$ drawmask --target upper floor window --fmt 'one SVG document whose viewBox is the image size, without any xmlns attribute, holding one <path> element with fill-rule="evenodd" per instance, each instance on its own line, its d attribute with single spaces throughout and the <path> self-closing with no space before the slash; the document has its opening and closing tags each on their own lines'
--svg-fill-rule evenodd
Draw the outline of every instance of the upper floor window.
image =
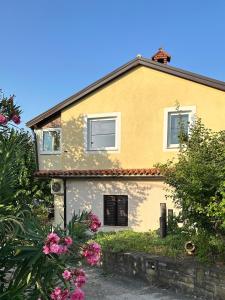
<svg viewBox="0 0 225 300">
<path fill-rule="evenodd" d="M 61 150 L 61 129 L 59 128 L 48 128 L 42 130 L 42 146 L 41 153 L 44 154 L 59 154 Z"/>
<path fill-rule="evenodd" d="M 118 134 L 119 136 L 118 127 L 118 117 L 119 116 L 111 114 L 113 115 L 104 115 L 106 116 L 99 115 L 99 117 L 91 116 L 87 118 L 87 150 L 118 150 Z"/>
<path fill-rule="evenodd" d="M 176 108 L 169 108 L 165 109 L 164 122 L 164 148 L 166 149 L 170 149 L 179 148 L 180 142 L 181 134 L 188 137 L 189 131 L 190 131 L 190 127 L 193 122 L 194 118 L 194 114 L 196 110 L 195 107 L 191 106 L 186 106 L 188 107 L 180 107 L 178 111 Z"/>
</svg>

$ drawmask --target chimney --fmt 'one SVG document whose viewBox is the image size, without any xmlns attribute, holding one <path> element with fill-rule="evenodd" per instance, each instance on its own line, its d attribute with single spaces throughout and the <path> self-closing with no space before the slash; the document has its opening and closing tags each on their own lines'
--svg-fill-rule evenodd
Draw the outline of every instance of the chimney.
<svg viewBox="0 0 225 300">
<path fill-rule="evenodd" d="M 167 64 L 169 61 L 170 63 L 171 57 L 167 52 L 162 49 L 164 48 L 159 48 L 158 52 L 152 56 L 152 59 L 153 61 L 165 64 Z"/>
</svg>

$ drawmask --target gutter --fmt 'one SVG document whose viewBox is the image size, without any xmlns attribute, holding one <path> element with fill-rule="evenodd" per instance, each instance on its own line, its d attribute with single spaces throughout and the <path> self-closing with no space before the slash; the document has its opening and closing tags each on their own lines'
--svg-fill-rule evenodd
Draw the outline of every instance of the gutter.
<svg viewBox="0 0 225 300">
<path fill-rule="evenodd" d="M 44 179 L 48 179 L 55 178 L 66 180 L 67 178 L 70 179 L 76 179 L 80 180 L 85 179 L 114 179 L 116 180 L 121 179 L 150 179 L 161 180 L 165 178 L 165 176 L 161 175 L 110 175 L 81 175 L 77 176 L 69 175 L 56 175 L 38 176 L 36 175 L 37 178 Z"/>
</svg>

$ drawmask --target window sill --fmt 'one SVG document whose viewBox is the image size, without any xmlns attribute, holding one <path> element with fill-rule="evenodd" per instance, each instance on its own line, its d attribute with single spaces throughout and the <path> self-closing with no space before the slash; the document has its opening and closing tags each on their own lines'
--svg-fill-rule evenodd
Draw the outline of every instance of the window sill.
<svg viewBox="0 0 225 300">
<path fill-rule="evenodd" d="M 105 148 L 103 149 L 86 149 L 86 152 L 89 153 L 95 153 L 100 152 L 98 153 L 105 152 L 117 152 L 120 150 L 117 148 Z"/>
<path fill-rule="evenodd" d="M 41 152 L 38 154 L 43 155 L 59 155 L 62 153 L 60 152 Z"/>
</svg>

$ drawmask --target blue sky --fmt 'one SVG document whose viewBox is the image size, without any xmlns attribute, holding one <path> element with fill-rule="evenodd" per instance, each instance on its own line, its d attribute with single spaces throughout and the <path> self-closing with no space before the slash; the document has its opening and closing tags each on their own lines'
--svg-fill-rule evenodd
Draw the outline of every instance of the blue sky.
<svg viewBox="0 0 225 300">
<path fill-rule="evenodd" d="M 151 57 L 159 47 L 164 47 L 172 56 L 171 65 L 225 81 L 225 1 L 209 0 L 170 1 L 134 0 L 49 0 L 0 0 L 0 86 L 4 91 L 6 95 L 16 94 L 16 100 L 23 110 L 23 122 L 25 122 L 121 65 L 132 59 L 139 53 L 146 57 Z"/>
</svg>

